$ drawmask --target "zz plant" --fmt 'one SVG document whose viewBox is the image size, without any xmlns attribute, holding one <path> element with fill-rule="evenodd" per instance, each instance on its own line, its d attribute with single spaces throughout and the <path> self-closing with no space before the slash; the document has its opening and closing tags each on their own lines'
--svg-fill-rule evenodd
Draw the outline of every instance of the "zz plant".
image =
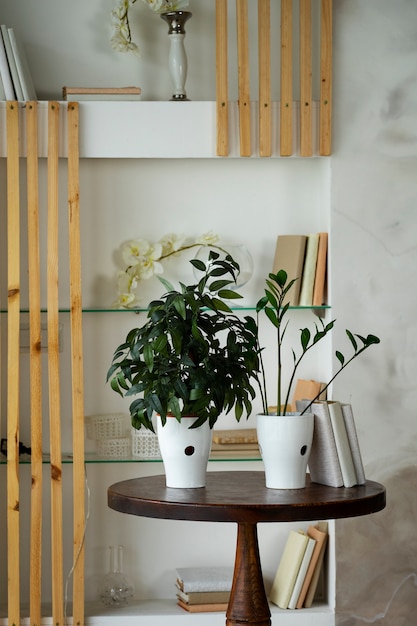
<svg viewBox="0 0 417 626">
<path fill-rule="evenodd" d="M 126 397 L 139 396 L 129 405 L 134 428 L 144 427 L 153 431 L 152 416 L 154 411 L 160 414 L 163 424 L 170 413 L 178 420 L 183 416 L 198 416 L 192 427 L 197 427 L 208 420 L 211 429 L 223 411 L 228 412 L 234 408 L 235 417 L 239 421 L 244 412 L 250 414 L 255 393 L 253 385 L 259 372 L 259 361 L 256 324 L 254 318 L 237 318 L 224 300 L 242 297 L 229 287 L 236 279 L 239 269 L 237 264 L 229 255 L 222 261 L 217 252 L 211 252 L 207 264 L 195 259 L 190 262 L 201 274 L 201 278 L 196 284 L 186 285 L 180 283 L 179 291 L 167 280 L 160 278 L 167 291 L 161 298 L 150 303 L 145 324 L 129 332 L 124 342 L 116 349 L 107 376 L 113 390 Z"/>
<path fill-rule="evenodd" d="M 334 328 L 335 320 L 325 324 L 321 319 L 319 324 L 315 323 L 313 332 L 307 327 L 300 329 L 300 344 L 298 352 L 292 349 L 293 364 L 287 390 L 283 390 L 282 381 L 283 366 L 282 355 L 283 342 L 288 324 L 286 317 L 289 307 L 289 303 L 284 304 L 286 295 L 294 283 L 296 279 L 288 280 L 286 271 L 281 269 L 277 274 L 270 273 L 266 281 L 265 295 L 257 303 L 257 309 L 258 322 L 260 311 L 264 312 L 276 331 L 277 365 L 277 375 L 276 396 L 277 410 L 279 414 L 285 414 L 289 403 L 291 391 L 299 365 L 308 352 L 322 340 Z M 321 391 L 319 395 L 326 390 L 339 374 L 355 359 L 372 345 L 380 343 L 380 339 L 371 333 L 365 337 L 351 332 L 346 329 L 347 336 L 353 349 L 353 353 L 346 358 L 338 349 L 335 354 L 339 367 L 335 373 Z M 268 414 L 268 403 L 265 372 L 261 351 L 259 351 L 260 367 L 261 372 L 258 381 L 262 399 L 263 414 Z M 315 397 L 304 409 L 302 413 L 306 412 L 318 396 Z M 257 332 L 257 323 L 252 328 L 253 332 Z"/>
</svg>

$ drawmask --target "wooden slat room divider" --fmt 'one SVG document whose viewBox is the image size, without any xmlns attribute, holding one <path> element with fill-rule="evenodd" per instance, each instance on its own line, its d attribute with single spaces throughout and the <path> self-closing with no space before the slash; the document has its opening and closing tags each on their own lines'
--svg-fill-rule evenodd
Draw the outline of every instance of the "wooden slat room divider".
<svg viewBox="0 0 417 626">
<path fill-rule="evenodd" d="M 71 356 L 71 387 L 73 434 L 73 565 L 70 572 L 73 576 L 73 624 L 80 626 L 84 625 L 84 534 L 85 530 L 84 477 L 84 396 L 83 377 L 79 189 L 78 103 L 72 103 L 61 109 L 58 102 L 48 102 L 48 149 L 46 182 L 47 202 L 47 222 L 46 231 L 47 255 L 46 268 L 41 267 L 40 256 L 38 140 L 38 103 L 29 101 L 24 108 L 16 102 L 6 102 L 7 162 L 7 190 L 8 332 L 7 361 L 7 477 L 8 579 L 8 623 L 19 625 L 21 618 L 21 578 L 19 552 L 22 538 L 19 515 L 21 486 L 19 476 L 19 428 L 21 292 L 20 207 L 22 194 L 19 172 L 19 150 L 24 138 L 19 136 L 19 128 L 26 128 L 28 264 L 30 399 L 31 420 L 31 491 L 29 577 L 31 626 L 39 626 L 41 622 L 42 562 L 42 509 L 49 506 L 51 521 L 52 617 L 54 626 L 64 626 L 66 616 L 63 551 L 63 506 L 59 316 L 59 238 L 60 226 L 59 185 L 60 124 L 63 115 L 67 115 L 68 143 L 68 212 Z M 51 501 L 46 504 L 42 486 L 43 443 L 42 438 L 42 405 L 41 388 L 43 379 L 47 379 L 49 407 Z M 46 275 L 47 289 L 46 305 L 48 338 L 47 346 L 41 346 L 41 298 L 40 289 L 42 269 Z M 47 347 L 48 376 L 42 371 L 41 350 Z"/>
<path fill-rule="evenodd" d="M 291 156 L 295 152 L 293 123 L 294 111 L 294 76 L 299 70 L 299 82 L 300 100 L 298 107 L 299 113 L 299 156 L 309 157 L 313 155 L 313 101 L 312 97 L 313 73 L 313 47 L 316 41 L 320 53 L 319 88 L 320 92 L 318 134 L 318 153 L 324 157 L 331 154 L 332 95 L 332 0 L 280 0 L 280 24 L 271 23 L 271 1 L 277 4 L 278 0 L 258 0 L 258 87 L 259 121 L 259 156 L 268 157 L 272 155 L 272 145 L 275 138 L 281 156 Z M 249 44 L 249 35 L 255 31 L 248 22 L 248 0 L 235 0 L 236 12 L 239 131 L 240 156 L 249 156 L 253 154 L 251 121 L 250 80 L 249 68 L 250 64 L 249 51 L 255 48 Z M 228 65 L 228 13 L 232 0 L 216 0 L 216 44 L 217 156 L 229 155 L 228 82 L 230 75 Z M 280 89 L 279 116 L 279 137 L 272 137 L 271 79 L 279 81 Z M 280 37 L 280 56 L 276 76 L 271 66 L 271 37 Z M 317 33 L 313 33 L 312 2 L 320 4 L 320 27 Z M 294 26 L 298 26 L 299 38 L 298 60 L 293 53 Z M 297 7 L 298 25 L 295 20 L 295 7 Z"/>
</svg>

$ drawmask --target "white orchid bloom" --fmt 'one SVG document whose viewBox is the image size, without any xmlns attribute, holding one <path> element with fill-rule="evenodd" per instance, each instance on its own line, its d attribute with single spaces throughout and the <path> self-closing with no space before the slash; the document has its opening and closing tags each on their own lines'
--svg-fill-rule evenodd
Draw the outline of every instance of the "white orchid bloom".
<svg viewBox="0 0 417 626">
<path fill-rule="evenodd" d="M 140 259 L 148 254 L 151 247 L 151 243 L 146 240 L 142 239 L 135 240 L 131 240 L 124 245 L 122 249 L 122 256 L 124 263 L 128 266 L 136 264 Z"/>
<path fill-rule="evenodd" d="M 196 243 L 208 246 L 216 244 L 219 240 L 219 236 L 211 231 L 209 231 L 198 238 L 196 239 Z"/>
<path fill-rule="evenodd" d="M 165 2 L 165 0 L 141 0 L 153 11 L 159 13 L 164 10 Z"/>
<path fill-rule="evenodd" d="M 179 251 L 184 245 L 186 238 L 184 235 L 177 235 L 174 233 L 168 233 L 158 241 L 162 246 L 162 256 L 166 256 L 175 252 Z"/>
</svg>

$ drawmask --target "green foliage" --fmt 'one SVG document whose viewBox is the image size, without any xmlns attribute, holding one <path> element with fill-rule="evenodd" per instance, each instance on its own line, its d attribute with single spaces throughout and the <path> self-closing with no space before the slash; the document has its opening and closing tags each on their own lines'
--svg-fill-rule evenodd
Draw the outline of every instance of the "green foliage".
<svg viewBox="0 0 417 626">
<path fill-rule="evenodd" d="M 282 269 L 276 274 L 270 273 L 266 281 L 265 295 L 259 301 L 256 308 L 258 320 L 260 312 L 263 311 L 276 330 L 277 346 L 277 364 L 278 362 L 276 401 L 278 411 L 284 415 L 289 404 L 290 393 L 294 382 L 296 373 L 300 364 L 307 352 L 315 346 L 334 328 L 335 319 L 325 325 L 322 320 L 315 324 L 313 333 L 309 328 L 300 328 L 300 347 L 298 355 L 293 348 L 293 368 L 290 376 L 288 390 L 284 393 L 282 387 L 282 351 L 283 341 L 288 323 L 286 316 L 290 304 L 284 304 L 285 297 L 295 281 L 294 279 L 287 282 L 287 273 Z M 355 334 L 346 329 L 346 333 L 354 352 L 347 358 L 337 349 L 335 353 L 336 357 L 340 364 L 339 368 L 320 393 L 328 388 L 328 387 L 347 365 L 372 345 L 377 344 L 381 341 L 377 336 L 370 334 L 365 337 Z M 258 377 L 258 382 L 261 393 L 264 414 L 268 413 L 268 401 L 266 389 L 265 372 L 262 360 L 262 352 L 259 347 L 259 340 L 258 346 L 261 376 Z"/>
<path fill-rule="evenodd" d="M 134 428 L 145 427 L 153 431 L 151 418 L 154 411 L 160 414 L 164 424 L 168 413 L 180 420 L 182 415 L 194 415 L 198 417 L 192 427 L 197 427 L 208 420 L 211 428 L 223 411 L 229 412 L 234 408 L 236 420 L 240 420 L 243 414 L 250 415 L 255 391 L 252 384 L 257 379 L 259 368 L 257 325 L 252 317 L 238 318 L 224 300 L 241 297 L 234 291 L 227 288 L 235 282 L 239 267 L 229 255 L 222 261 L 217 253 L 211 251 L 207 265 L 197 259 L 190 262 L 203 273 L 198 283 L 186 286 L 180 282 L 180 290 L 176 290 L 167 280 L 160 278 L 167 291 L 161 298 L 150 303 L 145 324 L 130 331 L 125 340 L 115 351 L 107 376 L 111 388 L 123 396 L 137 396 L 129 407 Z"/>
</svg>

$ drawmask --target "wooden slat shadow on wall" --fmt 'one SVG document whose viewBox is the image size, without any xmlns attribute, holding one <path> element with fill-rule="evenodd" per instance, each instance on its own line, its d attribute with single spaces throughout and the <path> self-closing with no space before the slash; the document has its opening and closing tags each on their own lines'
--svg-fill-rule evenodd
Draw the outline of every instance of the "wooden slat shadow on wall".
<svg viewBox="0 0 417 626">
<path fill-rule="evenodd" d="M 7 366 L 7 481 L 8 623 L 18 625 L 21 620 L 21 581 L 26 572 L 21 572 L 19 553 L 22 541 L 29 540 L 29 606 L 31 626 L 41 625 L 42 570 L 43 551 L 42 538 L 42 507 L 50 510 L 51 528 L 52 624 L 64 626 L 66 616 L 63 553 L 63 501 L 62 468 L 61 403 L 59 299 L 59 236 L 60 230 L 59 183 L 60 122 L 67 109 L 56 102 L 48 102 L 48 142 L 46 190 L 47 194 L 47 218 L 46 233 L 47 253 L 46 268 L 41 267 L 40 254 L 39 186 L 38 125 L 39 106 L 37 102 L 28 102 L 23 106 L 16 102 L 8 102 L 6 108 L 7 166 L 7 261 L 8 265 Z M 71 349 L 71 401 L 73 413 L 73 568 L 73 624 L 84 625 L 84 536 L 85 532 L 84 421 L 84 395 L 83 378 L 79 187 L 78 104 L 72 102 L 68 107 L 68 213 Z M 21 289 L 20 205 L 22 180 L 19 176 L 20 127 L 26 128 L 27 164 L 27 220 L 29 323 L 29 339 L 31 454 L 31 497 L 29 538 L 22 536 L 19 513 L 19 496 L 21 488 L 19 472 L 19 429 Z M 42 486 L 43 445 L 42 438 L 42 379 L 47 378 L 49 407 L 51 500 L 47 502 Z M 48 338 L 47 347 L 47 377 L 42 370 L 41 349 L 41 284 L 42 270 L 47 276 L 46 308 Z"/>
<path fill-rule="evenodd" d="M 258 0 L 258 43 L 259 123 L 259 156 L 272 156 L 272 147 L 276 140 L 280 156 L 292 156 L 296 151 L 294 136 L 299 136 L 299 155 L 305 157 L 313 156 L 313 120 L 313 51 L 315 41 L 320 51 L 320 114 L 317 132 L 320 155 L 326 156 L 331 154 L 332 99 L 332 0 L 314 0 L 320 12 L 320 29 L 313 33 L 312 0 L 280 0 L 280 24 L 271 23 L 271 0 Z M 251 126 L 250 75 L 249 71 L 250 59 L 249 54 L 255 50 L 250 44 L 249 36 L 253 31 L 248 24 L 248 0 L 235 0 L 236 12 L 239 133 L 239 156 L 250 156 L 256 151 L 250 140 L 255 134 Z M 216 0 L 216 48 L 217 156 L 227 156 L 230 148 L 228 144 L 229 125 L 227 101 L 228 95 L 228 33 L 227 20 L 229 3 L 225 0 Z M 278 137 L 272 137 L 271 81 L 278 80 L 280 89 Z M 271 59 L 271 38 L 280 39 L 280 59 Z M 293 32 L 297 25 L 299 33 L 299 59 L 293 58 Z M 300 102 L 294 106 L 294 78 L 299 65 L 299 76 Z M 294 107 L 298 112 L 297 125 L 300 133 L 294 133 Z M 278 71 L 274 70 L 273 61 L 278 61 Z M 298 25 L 295 18 L 295 6 L 298 11 Z"/>
</svg>

